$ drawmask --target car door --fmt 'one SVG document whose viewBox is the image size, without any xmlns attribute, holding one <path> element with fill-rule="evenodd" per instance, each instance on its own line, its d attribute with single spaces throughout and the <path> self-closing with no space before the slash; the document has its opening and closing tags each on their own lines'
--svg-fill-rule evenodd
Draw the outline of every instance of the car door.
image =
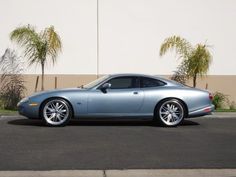
<svg viewBox="0 0 236 177">
<path fill-rule="evenodd" d="M 139 81 L 137 77 L 134 77 L 125 76 L 121 77 L 116 77 L 111 79 L 106 82 L 111 84 L 111 87 L 106 90 L 105 92 L 100 90 L 100 88 L 94 90 L 89 94 L 88 101 L 88 113 L 91 115 L 97 115 L 120 116 L 133 115 L 137 113 L 140 109 L 143 103 L 144 95 L 142 90 L 140 89 L 139 85 Z"/>
<path fill-rule="evenodd" d="M 153 115 L 154 110 L 157 103 L 162 99 L 163 99 L 163 94 L 165 94 L 166 86 L 165 88 L 166 83 L 162 81 L 155 78 L 144 77 L 140 77 L 140 88 L 142 89 L 145 96 L 142 107 L 140 111 L 141 112 L 144 114 L 149 115 Z"/>
</svg>

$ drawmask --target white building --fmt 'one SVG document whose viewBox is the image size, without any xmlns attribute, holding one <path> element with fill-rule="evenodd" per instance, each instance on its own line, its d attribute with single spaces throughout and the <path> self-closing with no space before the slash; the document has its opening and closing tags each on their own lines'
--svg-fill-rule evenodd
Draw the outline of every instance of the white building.
<svg viewBox="0 0 236 177">
<path fill-rule="evenodd" d="M 96 74 L 123 73 L 142 73 L 160 75 L 171 75 L 180 61 L 176 60 L 174 53 L 169 53 L 160 59 L 159 48 L 164 39 L 173 35 L 179 35 L 189 40 L 192 44 L 205 43 L 211 46 L 211 51 L 213 55 L 213 62 L 210 68 L 209 77 L 201 81 L 199 86 L 203 88 L 207 82 L 210 89 L 222 91 L 229 95 L 236 100 L 236 95 L 230 84 L 235 83 L 236 79 L 236 1 L 234 0 L 42 0 L 38 1 L 34 0 L 1 0 L 1 5 L 0 18 L 1 22 L 0 37 L 0 52 L 2 55 L 7 47 L 19 49 L 9 41 L 9 33 L 18 26 L 29 24 L 34 25 L 39 30 L 49 26 L 53 25 L 62 38 L 63 47 L 63 51 L 58 58 L 58 63 L 53 67 L 49 64 L 46 69 L 46 74 L 57 75 L 65 75 L 73 77 L 80 76 L 80 81 L 58 81 L 59 87 L 72 86 L 81 82 L 81 77 L 88 75 L 95 79 Z M 28 82 L 35 76 L 41 73 L 40 68 L 31 67 L 26 69 L 29 92 L 33 91 L 34 84 Z M 54 87 L 50 80 L 48 81 L 48 88 Z"/>
</svg>

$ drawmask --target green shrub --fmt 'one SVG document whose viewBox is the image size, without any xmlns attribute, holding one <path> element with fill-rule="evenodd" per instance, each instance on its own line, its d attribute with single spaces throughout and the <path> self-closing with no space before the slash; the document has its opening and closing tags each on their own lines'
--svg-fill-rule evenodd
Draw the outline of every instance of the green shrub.
<svg viewBox="0 0 236 177">
<path fill-rule="evenodd" d="M 215 106 L 215 109 L 222 108 L 223 104 L 227 103 L 228 101 L 228 96 L 220 92 L 215 92 L 213 95 L 213 101 L 212 101 Z"/>
<path fill-rule="evenodd" d="M 14 110 L 17 109 L 17 103 L 24 97 L 24 93 L 25 89 L 24 82 L 22 75 L 23 67 L 22 69 L 22 64 L 19 57 L 15 54 L 15 51 L 8 49 L 7 49 L 4 54 L 0 59 L 0 70 L 2 74 L 1 73 L 0 82 L 0 106 L 4 109 Z"/>
<path fill-rule="evenodd" d="M 232 110 L 236 109 L 236 103 L 233 101 L 231 101 L 229 105 L 230 110 Z"/>
<path fill-rule="evenodd" d="M 0 98 L 0 109 L 3 109 L 3 103 L 1 99 L 1 96 Z"/>
<path fill-rule="evenodd" d="M 5 86 L 4 84 L 4 88 L 2 88 L 1 95 L 2 102 L 3 104 L 3 108 L 5 109 L 12 110 L 16 110 L 17 108 L 17 103 L 23 98 L 23 94 L 25 87 L 24 89 L 23 81 L 19 81 L 19 78 L 10 78 L 8 79 L 12 82 L 8 82 Z"/>
</svg>

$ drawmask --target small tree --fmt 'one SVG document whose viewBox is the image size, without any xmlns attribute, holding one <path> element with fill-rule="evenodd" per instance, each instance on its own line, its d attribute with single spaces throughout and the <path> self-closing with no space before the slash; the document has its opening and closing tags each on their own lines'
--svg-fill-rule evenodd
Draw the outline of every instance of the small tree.
<svg viewBox="0 0 236 177">
<path fill-rule="evenodd" d="M 20 46 L 24 48 L 25 57 L 27 57 L 29 61 L 30 66 L 31 65 L 36 63 L 41 65 L 42 73 L 42 81 L 41 90 L 44 90 L 44 70 L 46 62 L 50 61 L 54 64 L 56 60 L 59 51 L 61 51 L 62 45 L 61 46 L 61 41 L 59 36 L 55 31 L 53 26 L 51 26 L 38 33 L 35 30 L 31 25 L 27 25 L 29 26 L 24 26 L 14 29 L 10 35 L 10 39 L 13 41 L 17 42 Z"/>
<path fill-rule="evenodd" d="M 16 109 L 17 103 L 23 98 L 25 89 L 24 83 L 22 75 L 23 69 L 22 64 L 19 57 L 16 55 L 15 51 L 7 48 L 4 54 L 0 59 L 0 71 L 1 75 L 0 80 L 0 98 L 2 105 L 3 103 L 3 108 L 8 109 Z"/>
<path fill-rule="evenodd" d="M 207 74 L 210 65 L 212 60 L 212 57 L 206 45 L 200 44 L 195 45 L 197 46 L 192 46 L 187 40 L 178 36 L 173 36 L 166 39 L 165 40 L 161 46 L 160 52 L 160 56 L 163 56 L 167 51 L 175 49 L 176 52 L 179 57 L 179 58 L 183 59 L 182 64 L 181 62 L 181 67 L 185 69 L 184 73 L 186 73 L 187 77 L 192 78 L 193 80 L 193 87 L 196 87 L 197 82 L 196 84 L 197 76 L 198 76 L 202 77 Z"/>
</svg>

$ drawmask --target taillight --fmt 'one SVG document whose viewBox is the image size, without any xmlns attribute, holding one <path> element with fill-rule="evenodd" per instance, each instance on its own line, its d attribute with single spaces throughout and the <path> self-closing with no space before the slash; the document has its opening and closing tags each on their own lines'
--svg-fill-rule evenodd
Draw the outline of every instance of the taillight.
<svg viewBox="0 0 236 177">
<path fill-rule="evenodd" d="M 212 100 L 213 98 L 213 96 L 210 92 L 209 94 L 209 99 Z"/>
</svg>

